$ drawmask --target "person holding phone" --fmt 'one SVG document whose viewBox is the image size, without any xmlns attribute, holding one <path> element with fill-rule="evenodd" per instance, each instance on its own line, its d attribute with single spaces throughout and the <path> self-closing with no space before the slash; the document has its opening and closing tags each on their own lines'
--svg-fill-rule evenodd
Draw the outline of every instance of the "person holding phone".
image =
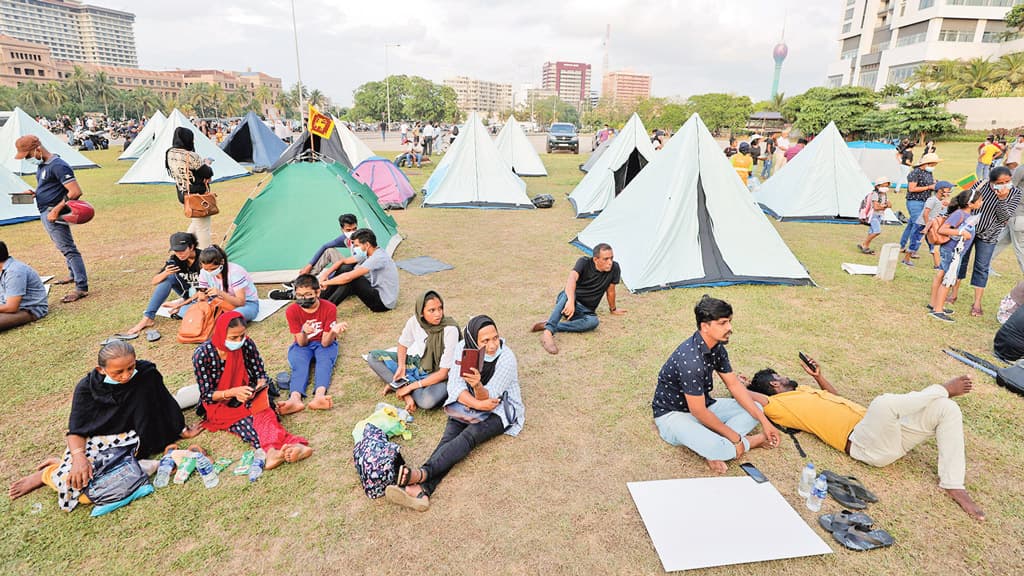
<svg viewBox="0 0 1024 576">
<path fill-rule="evenodd" d="M 202 250 L 199 259 L 202 270 L 199 277 L 198 291 L 195 298 L 220 298 L 243 315 L 246 322 L 251 322 L 259 313 L 258 293 L 253 279 L 243 267 L 235 263 L 229 262 L 226 252 L 218 245 L 213 245 Z"/>
<path fill-rule="evenodd" d="M 448 372 L 446 411 L 449 416 L 439 444 L 425 463 L 419 468 L 400 467 L 396 484 L 386 487 L 385 496 L 390 502 L 419 511 L 429 510 L 429 500 L 445 476 L 474 449 L 485 442 L 502 434 L 517 436 L 525 423 L 525 410 L 519 384 L 517 359 L 501 337 L 493 320 L 484 314 L 470 319 L 464 331 L 464 340 L 455 347 L 455 356 L 460 357 L 464 348 L 477 348 L 484 354 L 483 370 L 471 369 L 471 374 L 463 377 L 457 369 Z M 475 422 L 469 423 L 461 416 L 471 411 L 476 414 Z M 455 404 L 461 405 L 465 410 L 456 409 Z"/>
<path fill-rule="evenodd" d="M 273 407 L 254 412 L 257 393 L 267 395 L 267 375 L 263 360 L 254 341 L 248 337 L 245 319 L 236 309 L 222 313 L 218 318 L 211 339 L 198 346 L 193 355 L 193 365 L 201 401 L 198 411 L 203 418 L 202 427 L 210 431 L 228 430 L 256 449 L 263 449 L 267 452 L 266 469 L 271 469 L 285 462 L 292 463 L 309 457 L 313 451 L 305 438 L 290 434 L 281 424 Z"/>
<path fill-rule="evenodd" d="M 443 299 L 437 291 L 428 290 L 417 299 L 413 316 L 408 319 L 399 338 L 396 352 L 381 350 L 371 351 L 367 356 L 367 361 L 372 370 L 387 384 L 383 391 L 385 395 L 393 391 L 403 400 L 407 411 L 412 412 L 418 407 L 429 410 L 440 407 L 448 397 L 446 384 L 450 371 L 456 363 L 455 351 L 461 338 L 458 322 L 445 314 Z"/>
<path fill-rule="evenodd" d="M 155 325 L 156 313 L 165 302 L 173 290 L 180 298 L 169 306 L 171 313 L 180 315 L 187 306 L 186 300 L 194 296 L 198 285 L 201 268 L 198 250 L 198 240 L 194 234 L 186 232 L 176 232 L 170 236 L 169 246 L 170 256 L 150 282 L 154 287 L 153 293 L 140 321 L 124 333 L 127 334 L 137 334 Z"/>
</svg>

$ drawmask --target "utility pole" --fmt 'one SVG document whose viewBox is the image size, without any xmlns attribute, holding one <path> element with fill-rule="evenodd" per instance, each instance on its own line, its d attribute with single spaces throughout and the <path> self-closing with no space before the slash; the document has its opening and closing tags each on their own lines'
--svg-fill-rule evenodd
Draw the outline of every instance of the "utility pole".
<svg viewBox="0 0 1024 576">
<path fill-rule="evenodd" d="M 384 43 L 385 61 L 385 72 L 386 94 L 387 124 L 387 129 L 390 129 L 391 121 L 390 85 L 390 77 L 388 67 L 388 47 L 401 47 L 399 43 Z"/>
<path fill-rule="evenodd" d="M 303 86 L 301 78 L 300 60 L 299 56 L 297 28 L 295 10 L 295 1 L 291 0 L 291 5 L 293 24 L 293 29 L 295 52 L 296 60 L 298 97 L 297 102 L 300 122 L 303 119 Z"/>
</svg>

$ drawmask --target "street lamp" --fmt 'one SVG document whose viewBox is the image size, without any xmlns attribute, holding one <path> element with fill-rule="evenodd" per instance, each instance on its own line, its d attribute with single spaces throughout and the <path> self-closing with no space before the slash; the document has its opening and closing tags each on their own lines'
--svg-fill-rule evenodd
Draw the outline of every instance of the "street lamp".
<svg viewBox="0 0 1024 576">
<path fill-rule="evenodd" d="M 385 63 L 385 71 L 386 93 L 387 121 L 387 129 L 390 129 L 391 121 L 390 94 L 390 86 L 388 66 L 388 48 L 393 47 L 400 47 L 400 43 L 384 43 Z"/>
</svg>

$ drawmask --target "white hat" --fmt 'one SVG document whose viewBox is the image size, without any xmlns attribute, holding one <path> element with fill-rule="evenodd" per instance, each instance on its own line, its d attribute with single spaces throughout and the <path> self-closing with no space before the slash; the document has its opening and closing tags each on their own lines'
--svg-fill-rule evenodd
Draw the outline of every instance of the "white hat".
<svg viewBox="0 0 1024 576">
<path fill-rule="evenodd" d="M 876 186 L 878 186 L 882 184 L 891 184 L 891 179 L 887 177 L 880 177 L 875 179 L 874 184 Z"/>
<path fill-rule="evenodd" d="M 750 138 L 751 141 L 756 139 L 760 139 L 764 138 L 764 136 L 754 133 L 756 134 L 751 135 Z"/>
</svg>

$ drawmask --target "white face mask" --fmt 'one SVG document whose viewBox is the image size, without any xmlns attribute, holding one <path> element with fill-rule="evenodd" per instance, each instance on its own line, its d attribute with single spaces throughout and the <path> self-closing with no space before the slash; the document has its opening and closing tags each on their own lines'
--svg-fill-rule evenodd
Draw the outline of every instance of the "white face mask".
<svg viewBox="0 0 1024 576">
<path fill-rule="evenodd" d="M 216 276 L 220 275 L 223 269 L 223 266 L 218 266 L 218 267 L 214 269 L 209 271 L 210 275 Z"/>
<path fill-rule="evenodd" d="M 1009 190 L 1011 187 L 1011 183 L 1005 183 L 1003 184 L 995 184 L 994 183 L 993 188 L 999 190 Z"/>
<path fill-rule="evenodd" d="M 890 189 L 889 187 L 880 187 L 879 189 L 878 187 L 878 192 L 883 193 L 887 193 L 891 190 Z"/>
<path fill-rule="evenodd" d="M 923 168 L 930 173 L 934 171 L 934 167 L 932 166 L 928 166 Z"/>
<path fill-rule="evenodd" d="M 29 156 L 24 159 L 29 162 L 32 165 L 37 167 L 42 165 L 42 160 L 34 157 Z"/>
</svg>

